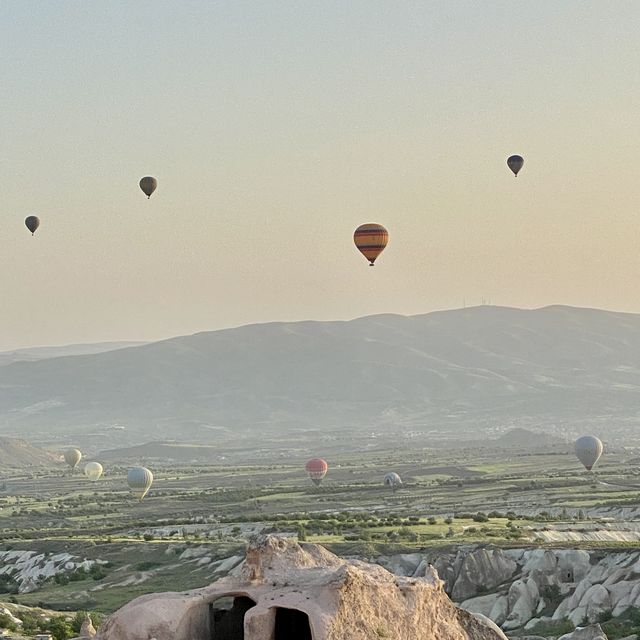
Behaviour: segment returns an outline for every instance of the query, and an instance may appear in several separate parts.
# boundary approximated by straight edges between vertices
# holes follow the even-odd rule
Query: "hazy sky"
[[[0,3],[0,350],[29,345],[124,339],[152,339],[251,322],[297,319],[338,319],[379,312],[414,313],[478,303],[483,297],[497,304],[531,307],[559,303],[640,311],[640,183],[637,159],[640,140],[640,2],[633,0],[452,1],[330,0],[124,1],[6,0]],[[351,244],[355,226],[376,221],[388,227],[391,242],[373,269]],[[136,185],[144,174],[158,177],[158,191],[148,202]],[[515,180],[504,159],[514,152],[525,156],[525,168]],[[41,227],[33,239],[22,224],[28,214],[40,215]]]

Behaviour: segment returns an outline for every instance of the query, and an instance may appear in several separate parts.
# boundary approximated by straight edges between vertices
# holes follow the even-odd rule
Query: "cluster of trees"
[[[41,633],[49,633],[53,636],[54,640],[67,640],[79,634],[83,623],[86,616],[90,614],[94,627],[99,626],[101,619],[101,615],[93,613],[87,614],[84,610],[76,613],[73,618],[68,618],[62,615],[46,618],[33,612],[26,612],[21,614],[22,625],[18,626],[8,614],[0,613],[0,628],[13,632],[20,630],[21,634],[31,636]]]
[[[52,579],[56,584],[65,585],[74,582],[89,579],[96,581],[102,580],[104,578],[108,575],[107,565],[102,565],[96,563],[88,570],[83,567],[79,567],[70,572],[58,573]]]

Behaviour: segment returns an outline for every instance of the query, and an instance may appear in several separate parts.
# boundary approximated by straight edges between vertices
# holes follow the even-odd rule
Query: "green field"
[[[131,498],[125,484],[126,463],[106,465],[106,476],[92,484],[79,473],[72,475],[59,468],[38,468],[3,475],[0,497],[0,549],[70,554],[79,559],[97,559],[106,564],[96,575],[80,575],[44,580],[30,593],[11,593],[11,584],[3,598],[23,604],[61,610],[87,609],[107,613],[139,594],[162,590],[181,590],[206,585],[216,578],[215,561],[241,554],[249,538],[257,533],[278,533],[324,544],[339,553],[372,555],[467,543],[494,544],[505,546],[559,545],[563,543],[541,538],[546,530],[590,531],[612,526],[599,521],[605,511],[615,522],[617,510],[636,507],[640,498],[640,477],[627,462],[635,453],[610,454],[597,474],[586,473],[568,453],[488,452],[474,456],[413,449],[409,452],[337,454],[330,459],[330,471],[320,487],[315,487],[304,474],[304,459],[251,461],[246,465],[171,464],[162,460],[144,460],[155,473],[155,483],[143,503]],[[630,541],[595,542],[586,538],[564,546],[626,547]],[[388,470],[397,471],[405,481],[395,493],[381,482]]]

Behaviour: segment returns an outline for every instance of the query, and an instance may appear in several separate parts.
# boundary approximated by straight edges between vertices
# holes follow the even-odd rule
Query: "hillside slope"
[[[640,404],[640,315],[555,306],[532,311],[486,306],[417,316],[378,315],[345,322],[271,323],[203,333],[105,353],[14,363],[0,368],[0,425],[6,429],[55,429],[61,426],[125,424],[128,430],[154,438],[179,437],[198,426],[241,430],[258,425],[260,429],[337,428],[373,429],[390,425],[422,429],[427,424],[503,424],[531,416],[541,420],[577,423],[603,418],[634,421]]]

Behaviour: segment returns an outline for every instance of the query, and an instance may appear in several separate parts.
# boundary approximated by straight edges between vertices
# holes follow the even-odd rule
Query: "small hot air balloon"
[[[82,457],[81,452],[75,448],[71,448],[64,452],[64,461],[68,464],[73,471],[80,461]]]
[[[320,485],[328,470],[328,463],[324,460],[319,458],[315,458],[308,461],[305,467],[309,477],[316,486]]]
[[[379,224],[371,223],[360,225],[356,230],[353,237],[355,245],[370,263],[370,266],[374,266],[375,261],[385,248],[388,242],[388,233],[385,227]]]
[[[34,235],[40,224],[39,218],[35,216],[28,216],[25,220],[25,224],[29,231]]]
[[[518,155],[511,155],[507,160],[507,164],[516,177],[523,166],[524,160],[522,156]]]
[[[127,482],[133,495],[142,501],[149,490],[153,482],[153,475],[151,471],[144,467],[134,467],[128,471]]]
[[[87,463],[84,468],[84,472],[86,477],[95,482],[100,478],[103,472],[103,466],[97,462],[93,461]]]
[[[586,435],[577,439],[575,445],[575,454],[588,471],[591,471],[603,453],[603,444],[600,439],[594,436]]]
[[[395,493],[396,489],[402,485],[402,481],[399,475],[395,472],[391,472],[386,474],[384,478],[384,482],[385,486],[391,487]]]
[[[145,194],[149,199],[157,187],[157,182],[156,178],[150,176],[146,176],[141,179],[139,183],[140,188]]]

